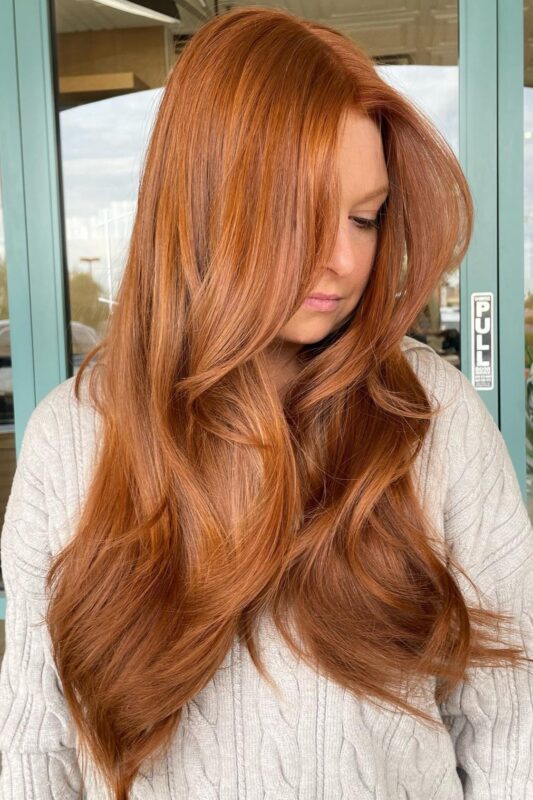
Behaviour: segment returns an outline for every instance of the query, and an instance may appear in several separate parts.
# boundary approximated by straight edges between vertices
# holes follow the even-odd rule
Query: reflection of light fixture
[[[126,12],[146,17],[163,22],[172,23],[181,22],[179,11],[172,0],[134,0],[100,0],[93,0],[94,2]]]

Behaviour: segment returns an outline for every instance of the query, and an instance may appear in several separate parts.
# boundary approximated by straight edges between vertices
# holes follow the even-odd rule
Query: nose
[[[328,271],[340,277],[349,276],[355,270],[356,260],[354,256],[353,245],[349,238],[349,234],[343,231],[341,227],[337,236],[335,246],[327,267]]]

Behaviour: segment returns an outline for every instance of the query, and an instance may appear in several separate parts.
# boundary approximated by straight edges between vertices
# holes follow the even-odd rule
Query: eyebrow
[[[367,194],[359,199],[357,204],[359,204],[375,198],[375,197],[388,194],[390,189],[389,185],[385,185]]]

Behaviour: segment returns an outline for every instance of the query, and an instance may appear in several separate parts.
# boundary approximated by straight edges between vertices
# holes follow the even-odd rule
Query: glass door
[[[55,104],[60,135],[60,172],[63,191],[71,339],[69,374],[74,374],[85,353],[104,335],[122,272],[135,207],[140,165],[166,77],[186,41],[214,11],[206,7],[201,13],[189,6],[179,6],[179,13],[169,2],[166,14],[161,14],[161,4],[147,0],[122,6],[103,0],[53,0],[53,39],[56,53]],[[334,4],[321,6],[320,21],[340,29],[373,56],[380,74],[427,113],[459,156],[458,10],[456,1],[435,4],[434,0],[418,0],[400,4],[392,0],[357,0],[340,15]],[[459,272],[454,273],[439,285],[409,334],[429,344],[445,359],[461,367]],[[296,12],[312,20],[317,8],[304,5]],[[294,11],[291,6],[281,3],[276,5]]]

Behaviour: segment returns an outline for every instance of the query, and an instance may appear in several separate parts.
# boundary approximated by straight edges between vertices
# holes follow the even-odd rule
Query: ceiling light
[[[114,8],[118,10],[163,22],[172,23],[181,22],[178,11],[171,0],[151,0],[150,4],[139,2],[133,2],[133,0],[92,0],[95,2],[105,6]],[[169,13],[164,13],[157,8],[164,9],[168,12],[176,11],[173,16]],[[154,8],[149,6],[156,6]]]

